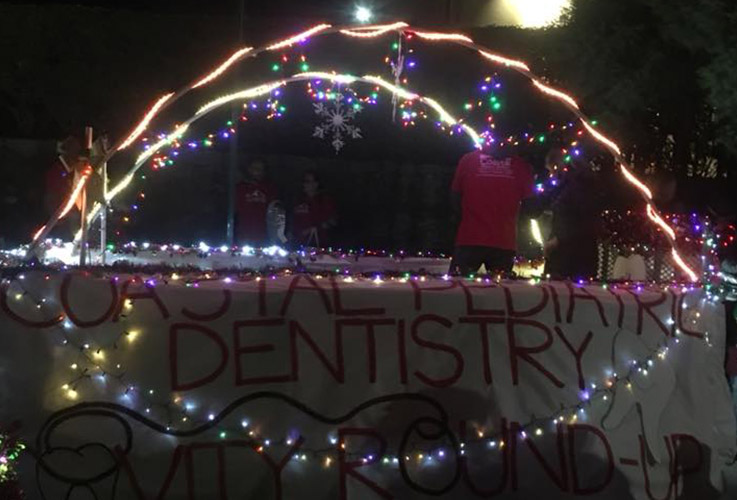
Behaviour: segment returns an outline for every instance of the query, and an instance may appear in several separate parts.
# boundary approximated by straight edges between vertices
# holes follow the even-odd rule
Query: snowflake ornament
[[[354,107],[343,103],[344,95],[340,93],[336,93],[335,97],[328,103],[320,102],[313,104],[315,114],[323,120],[321,124],[315,127],[313,136],[322,139],[328,137],[332,137],[332,143],[337,155],[345,144],[344,138],[358,139],[362,138],[361,132],[360,128],[351,123],[357,114],[361,111],[360,107]]]

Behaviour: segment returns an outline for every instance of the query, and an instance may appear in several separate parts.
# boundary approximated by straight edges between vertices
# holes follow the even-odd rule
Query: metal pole
[[[88,227],[86,215],[87,207],[87,189],[85,185],[81,193],[81,205],[80,209],[81,215],[81,238],[80,245],[79,266],[86,266],[87,256],[87,237]]]
[[[87,207],[87,186],[85,185],[81,193],[81,205],[80,209],[81,217],[81,230],[80,253],[79,266],[85,266],[87,262],[87,246],[88,236]],[[89,126],[85,128],[85,164],[84,168],[88,168],[92,150],[92,145],[93,129]]]
[[[228,211],[226,229],[226,239],[229,246],[233,247],[235,244],[235,194],[236,176],[238,161],[238,135],[236,134],[230,141],[228,164],[227,184],[228,188]],[[239,0],[239,19],[238,36],[239,46],[243,44],[244,32],[245,4],[246,0]],[[234,104],[231,107],[231,121],[235,129],[238,130],[239,110],[238,106]],[[234,72],[237,78],[239,73],[236,68]]]
[[[228,194],[228,208],[227,231],[227,244],[232,247],[235,245],[235,194],[236,174],[238,159],[238,150],[237,137],[232,137],[230,144],[227,176]],[[231,110],[231,120],[235,123],[238,117],[235,111],[235,106]]]
[[[102,209],[100,227],[100,262],[103,267],[106,263],[106,250],[107,228],[107,213],[108,209],[107,194],[107,185],[108,181],[107,176],[107,162],[103,162],[101,170],[102,176]]]

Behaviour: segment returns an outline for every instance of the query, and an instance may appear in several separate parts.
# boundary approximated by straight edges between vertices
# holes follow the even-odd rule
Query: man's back
[[[451,189],[462,196],[462,218],[456,240],[456,246],[484,246],[512,250],[516,249],[516,225],[521,201],[533,195],[533,179],[531,169],[525,161],[517,157],[495,158],[477,151],[466,155],[460,160]]]

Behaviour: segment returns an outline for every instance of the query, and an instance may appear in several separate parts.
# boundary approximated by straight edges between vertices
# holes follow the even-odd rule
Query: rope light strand
[[[537,89],[564,104],[577,115],[586,129],[594,139],[609,149],[620,164],[622,175],[649,201],[653,196],[648,187],[637,178],[623,159],[620,147],[613,141],[595,129],[588,119],[580,111],[575,99],[567,94],[543,84],[534,76],[526,63],[489,52],[486,48],[475,43],[469,38],[460,34],[417,31],[402,21],[389,24],[367,26],[333,27],[329,24],[320,24],[303,32],[257,50],[242,48],[235,52],[222,64],[207,76],[190,84],[175,94],[168,94],[159,99],[124,141],[110,152],[102,161],[108,161],[114,153],[130,145],[146,128],[161,111],[190,90],[209,84],[223,74],[237,61],[246,56],[254,57],[262,52],[279,50],[307,40],[311,37],[338,32],[346,36],[357,38],[374,38],[391,32],[412,33],[425,40],[436,42],[455,43],[477,51],[484,58],[517,71],[531,80]],[[675,263],[689,276],[696,276],[694,272],[685,264],[673,242],[673,254]],[[51,230],[48,224],[34,235],[32,246],[38,243]],[[94,216],[89,218],[91,223],[100,211],[96,204],[93,208]],[[470,134],[469,126],[461,126],[462,130]],[[383,83],[384,88],[390,89],[388,82]],[[651,218],[652,221],[662,227],[655,219]],[[474,143],[478,145],[478,139],[474,137]],[[432,101],[424,101],[431,106]],[[400,92],[396,88],[392,92]]]

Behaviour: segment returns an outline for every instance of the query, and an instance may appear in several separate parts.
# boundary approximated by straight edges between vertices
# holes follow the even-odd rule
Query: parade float
[[[573,98],[536,77],[524,62],[499,55],[460,34],[430,32],[397,24],[340,28],[324,24],[260,48],[244,47],[183,89],[160,96],[131,132],[80,170],[67,200],[24,248],[5,253],[0,299],[0,480],[11,481],[33,498],[494,498],[681,498],[686,493],[704,497],[722,489],[722,471],[737,453],[735,421],[723,368],[725,341],[717,271],[707,252],[696,258],[685,256],[674,225],[652,203],[652,190],[637,177],[618,146],[584,115]],[[533,89],[573,114],[575,120],[564,125],[612,154],[623,180],[644,200],[644,214],[666,245],[670,278],[639,281],[588,280],[579,282],[544,280],[535,266],[517,266],[517,276],[447,276],[447,259],[435,255],[308,249],[261,248],[138,242],[108,248],[105,225],[108,204],[140,179],[141,168],[169,163],[181,152],[214,139],[191,140],[187,133],[199,119],[235,103],[247,107],[262,97],[271,113],[280,114],[279,94],[293,84],[307,85],[321,120],[314,133],[338,150],[362,131],[350,121],[361,105],[386,92],[403,121],[430,120],[440,132],[465,137],[475,147],[491,138],[446,110],[435,98],[411,90],[402,73],[409,38],[430,47],[441,44],[477,54],[481,63],[523,77]],[[225,73],[258,58],[293,53],[324,36],[340,43],[395,39],[396,54],[389,59],[393,80],[370,74],[360,76],[304,66],[298,72],[209,99],[167,133],[145,141],[142,152],[109,187],[105,167],[113,156],[138,145],[160,115],[186,96],[203,95]],[[103,179],[101,201],[87,204],[76,245],[50,241],[51,230],[70,213],[96,175]],[[102,244],[95,246],[88,232],[99,224]],[[718,245],[717,235],[701,238],[707,251]],[[235,134],[236,125],[229,121],[224,133]],[[355,111],[335,111],[344,104]]]

